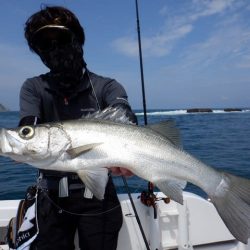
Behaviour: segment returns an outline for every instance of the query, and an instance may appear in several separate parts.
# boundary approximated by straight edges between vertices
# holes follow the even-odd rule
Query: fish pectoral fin
[[[186,181],[179,180],[173,179],[169,179],[171,180],[161,180],[153,183],[166,195],[173,200],[181,204],[183,204],[183,194],[182,192],[185,187],[187,183]]]
[[[106,186],[108,181],[108,169],[106,168],[93,168],[95,169],[90,169],[78,170],[77,173],[79,177],[83,182],[87,188],[91,191],[96,198],[100,200],[104,199],[104,195]]]
[[[66,151],[70,156],[73,159],[84,153],[85,153],[102,144],[103,143],[94,143],[92,144],[88,144],[74,148],[69,149]]]

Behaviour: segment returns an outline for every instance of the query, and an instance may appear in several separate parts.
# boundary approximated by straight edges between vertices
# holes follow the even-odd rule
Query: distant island
[[[205,113],[209,112],[213,112],[213,110],[209,108],[193,108],[191,109],[187,109],[187,113],[192,113],[203,112],[207,112]]]
[[[9,111],[9,110],[0,103],[0,112],[4,112]]]
[[[232,112],[239,111],[239,112],[243,110],[240,108],[227,108],[223,110],[226,112]]]
[[[187,109],[187,113],[201,113],[203,112],[208,113],[213,112],[213,109],[209,108],[190,108],[192,109]],[[243,110],[239,108],[224,108],[226,109],[222,109],[226,112],[233,112],[237,111],[238,112]]]

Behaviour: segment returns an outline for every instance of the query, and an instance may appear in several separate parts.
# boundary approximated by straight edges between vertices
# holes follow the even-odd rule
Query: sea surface
[[[212,113],[188,113],[184,110],[149,110],[147,114],[148,124],[156,123],[161,121],[170,119],[175,121],[177,126],[180,130],[184,150],[185,150],[205,163],[218,169],[224,171],[250,179],[250,109],[244,109],[240,112],[225,112],[219,109],[214,109]],[[36,183],[37,170],[34,168],[25,164],[17,163],[7,158],[0,156],[0,200],[13,199],[18,199],[23,198],[26,188]],[[0,127],[11,128],[15,128],[18,123],[19,116],[18,112],[4,112],[0,114]],[[127,178],[128,185],[131,192],[140,192],[147,189],[147,182],[135,176]],[[186,190],[197,194],[206,198],[206,194],[200,189],[194,185],[188,184]],[[121,177],[115,177],[114,180],[119,193],[125,193],[126,191]],[[139,110],[136,111],[140,126],[144,124],[143,112]]]

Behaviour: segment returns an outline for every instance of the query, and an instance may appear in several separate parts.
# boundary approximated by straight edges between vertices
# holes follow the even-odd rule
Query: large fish
[[[81,179],[97,198],[102,199],[107,181],[108,168],[115,166],[126,168],[138,176],[153,183],[164,193],[179,203],[183,203],[182,189],[186,186],[186,182],[190,182],[200,187],[207,193],[227,227],[238,240],[247,243],[250,233],[250,180],[234,176],[230,174],[218,171],[208,166],[181,149],[179,142],[178,129],[169,121],[143,127],[123,123],[127,121],[123,111],[109,109],[90,117],[77,120],[31,126],[25,126],[14,129],[0,129],[0,155],[9,157],[17,161],[26,163],[41,169],[45,169],[74,172],[78,174]]]

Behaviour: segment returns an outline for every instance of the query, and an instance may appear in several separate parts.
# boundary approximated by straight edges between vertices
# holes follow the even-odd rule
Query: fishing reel
[[[154,210],[154,216],[155,220],[157,218],[157,214],[156,203],[158,201],[163,200],[165,204],[171,203],[170,202],[170,198],[168,197],[158,197],[154,194],[153,189],[154,191],[154,187],[153,183],[149,182],[148,183],[148,190],[146,191],[142,191],[140,196],[138,197],[143,204],[149,207],[151,207],[152,206]]]

